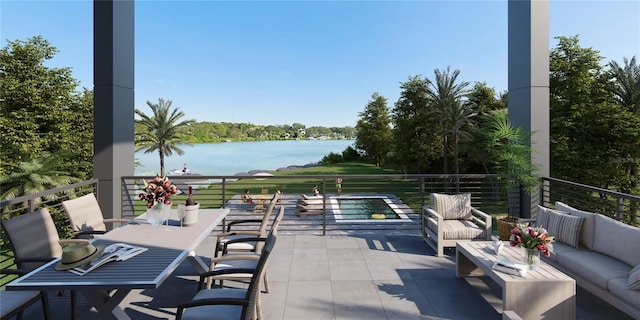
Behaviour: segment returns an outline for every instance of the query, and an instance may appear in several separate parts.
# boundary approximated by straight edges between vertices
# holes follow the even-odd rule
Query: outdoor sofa
[[[634,318],[640,320],[640,229],[623,223],[600,214],[579,210],[561,202],[556,202],[554,209],[539,206],[535,224],[548,230],[549,234],[554,236],[553,251],[545,261],[575,279],[577,284]]]

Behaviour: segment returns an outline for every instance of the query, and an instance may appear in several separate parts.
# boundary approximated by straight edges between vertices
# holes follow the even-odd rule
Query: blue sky
[[[434,68],[461,69],[460,79],[471,82],[484,81],[499,92],[507,90],[507,0],[496,1],[136,1],[135,107],[148,113],[147,101],[157,102],[158,98],[171,99],[191,120],[220,122],[245,122],[257,124],[291,124],[296,122],[311,126],[353,126],[375,91],[387,98],[391,108],[400,95],[399,85],[411,76],[418,75],[432,79]],[[23,40],[40,34],[60,51],[48,66],[73,68],[73,75],[85,87],[92,88],[92,0],[56,1],[0,0],[0,37],[4,47],[7,40]],[[557,44],[556,36],[580,35],[581,46],[598,49],[606,62],[640,55],[640,1],[562,1],[550,0],[550,49]]]

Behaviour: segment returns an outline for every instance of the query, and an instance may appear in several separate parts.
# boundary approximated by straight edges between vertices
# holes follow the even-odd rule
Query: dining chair
[[[223,255],[218,257],[212,258],[210,264],[209,271],[221,271],[227,269],[254,268],[257,261],[257,257],[255,260],[247,259],[236,259],[237,255],[241,255],[245,253],[228,254],[228,250],[223,250]],[[221,287],[223,287],[223,280],[234,280],[245,281],[250,279],[251,275],[249,274],[224,274],[216,277],[209,277],[207,284],[208,289],[213,287],[216,281],[219,281]],[[257,256],[261,254],[263,242],[261,241],[265,238],[253,237],[255,238],[242,238],[231,240],[225,244],[225,247],[233,243],[248,242],[256,243],[257,247],[256,252],[251,254]],[[269,234],[277,235],[277,232],[279,225],[283,218],[285,211],[285,207],[281,206],[279,211],[271,227]],[[265,268],[263,275],[263,281],[265,289],[265,293],[269,293],[268,274],[268,268]]]
[[[225,245],[228,241],[245,238],[265,237],[270,217],[277,202],[280,197],[276,194],[270,203],[266,211],[261,219],[249,219],[235,220],[228,223],[226,231],[218,234],[217,236],[214,257],[217,257],[222,250],[237,252],[256,252],[256,242],[244,241],[235,242],[226,246]],[[257,223],[261,223],[260,224],[257,230],[239,230],[233,231],[232,228],[248,224],[253,225]]]
[[[13,252],[14,262],[18,268],[13,271],[18,274],[25,274],[54,259],[61,257],[62,253],[62,245],[84,242],[88,240],[69,239],[65,240],[60,239],[54,222],[47,208],[43,208],[36,211],[24,214],[0,221],[7,238],[10,247]],[[71,315],[73,320],[75,313],[75,292],[71,291]]]
[[[107,232],[107,228],[105,223],[125,223],[130,221],[127,219],[105,219],[95,196],[92,192],[77,198],[67,200],[62,202],[62,205],[70,221],[71,227],[74,233],[74,238],[89,239],[98,234],[103,234]]]
[[[0,320],[4,320],[9,319],[15,316],[18,320],[22,319],[24,310],[39,300],[41,301],[42,305],[43,318],[46,320],[51,319],[50,308],[46,291],[12,291],[0,290]],[[0,274],[10,274],[23,275],[24,273],[14,269],[0,269]]]
[[[237,319],[248,320],[256,318],[262,319],[261,310],[261,306],[259,290],[261,277],[266,265],[267,260],[275,245],[277,236],[271,233],[265,240],[263,250],[259,256],[253,255],[242,255],[234,256],[238,259],[245,257],[248,259],[258,259],[255,268],[249,268],[218,270],[209,271],[200,275],[198,291],[191,301],[178,305],[176,320],[205,319],[217,320],[224,319]],[[224,288],[204,289],[205,282],[208,277],[229,273],[250,273],[252,276],[247,288]]]

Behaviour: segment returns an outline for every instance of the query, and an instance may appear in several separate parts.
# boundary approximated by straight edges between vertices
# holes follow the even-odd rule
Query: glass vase
[[[146,216],[148,222],[153,226],[157,226],[161,225],[163,221],[164,206],[162,203],[158,203],[153,206],[152,207],[147,209]]]
[[[523,261],[529,268],[529,270],[538,270],[540,266],[540,251],[536,249],[523,248]]]

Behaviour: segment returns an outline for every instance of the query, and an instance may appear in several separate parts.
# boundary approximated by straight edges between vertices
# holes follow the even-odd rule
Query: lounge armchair
[[[61,202],[64,209],[69,218],[74,235],[74,238],[90,239],[97,234],[103,234],[107,232],[107,228],[105,223],[125,223],[130,221],[127,219],[105,219],[94,194],[90,193],[79,197]]]
[[[176,317],[177,320],[186,319],[237,319],[248,320],[253,319],[256,312],[260,311],[260,294],[259,292],[260,280],[265,269],[267,260],[275,245],[277,236],[271,233],[267,238],[255,268],[237,269],[230,269],[219,271],[210,271],[200,275],[199,290],[192,301],[178,306]],[[252,274],[250,283],[246,289],[237,288],[207,289],[203,289],[207,278],[212,276],[216,276],[230,273],[248,273]],[[257,314],[258,319],[262,318],[261,314]]]
[[[491,216],[471,206],[471,194],[467,193],[451,195],[431,193],[431,206],[427,206],[423,207],[422,218],[422,232],[424,241],[432,248],[436,251],[436,256],[443,256],[444,247],[455,247],[457,242],[463,241],[482,240],[491,240],[492,220]]]

